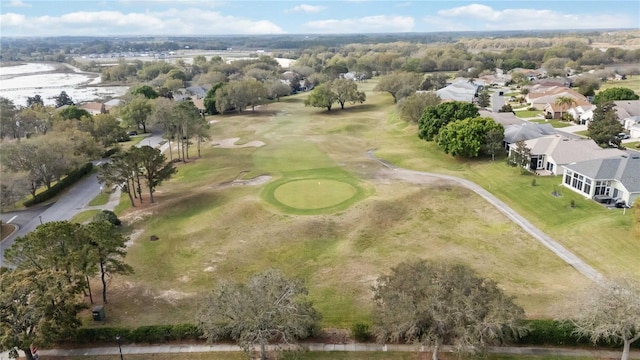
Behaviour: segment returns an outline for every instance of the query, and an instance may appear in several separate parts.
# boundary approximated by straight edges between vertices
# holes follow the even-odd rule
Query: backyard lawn
[[[302,106],[305,94],[292,96],[244,114],[218,116],[211,130],[211,143],[203,146],[201,159],[193,156],[187,164],[178,164],[177,176],[157,189],[156,204],[128,208],[126,195],[116,211],[132,230],[133,241],[127,259],[136,272],[130,276],[112,278],[106,325],[115,326],[192,322],[200,296],[221,279],[244,280],[256,272],[275,267],[306,281],[311,299],[322,314],[324,327],[350,328],[355,321],[370,321],[371,287],[378,276],[403,260],[417,257],[467,263],[484,276],[495,279],[506,292],[515,296],[530,317],[556,317],[573,304],[576,293],[590,285],[589,281],[557,257],[475,193],[442,180],[399,181],[390,178],[382,165],[366,157],[366,151],[377,148],[376,155],[400,167],[459,176],[477,182],[603,273],[640,275],[640,242],[630,239],[631,215],[607,209],[561,187],[559,178],[524,176],[501,160],[454,158],[442,153],[434,144],[417,139],[416,126],[399,120],[390,95],[371,91],[375,82],[359,84],[367,93],[367,102],[330,111]],[[236,145],[259,141],[263,144],[244,148],[212,146],[228,138],[240,138]],[[84,317],[85,325],[92,324],[88,311]],[[266,183],[252,180],[269,178]]]

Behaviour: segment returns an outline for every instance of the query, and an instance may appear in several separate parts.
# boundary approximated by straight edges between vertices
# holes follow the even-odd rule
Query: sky
[[[591,29],[640,29],[640,0],[594,0],[482,1],[405,1],[353,0],[316,1],[170,0],[88,0],[66,1],[44,0],[0,0],[0,37],[29,36],[86,36],[185,35],[310,34],[385,33],[460,31]]]

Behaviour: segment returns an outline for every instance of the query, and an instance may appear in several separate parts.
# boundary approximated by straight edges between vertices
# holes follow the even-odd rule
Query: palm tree
[[[560,118],[562,121],[563,117],[563,111],[572,107],[572,106],[577,104],[576,100],[572,97],[568,96],[560,96],[556,98],[555,103],[560,109],[561,114]]]

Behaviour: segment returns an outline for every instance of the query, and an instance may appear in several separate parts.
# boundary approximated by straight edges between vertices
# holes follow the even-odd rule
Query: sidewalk
[[[608,358],[620,358],[623,349],[615,350],[587,349],[581,348],[533,347],[488,347],[486,352],[498,354],[533,356],[553,356],[584,357],[597,359]],[[178,353],[236,352],[242,352],[240,346],[228,344],[204,345],[183,345],[179,344],[163,345],[122,345],[122,355],[143,354]],[[332,344],[313,343],[301,344],[312,352],[329,352],[333,351],[348,352],[407,352],[428,351],[428,348],[414,345],[395,344],[387,345],[364,343]],[[119,350],[117,346],[105,347],[70,349],[59,349],[39,350],[38,354],[42,356],[54,356],[58,357],[73,356],[94,356],[119,355]],[[640,359],[640,351],[630,351],[629,359]],[[452,348],[448,346],[443,346],[441,352],[452,352]],[[9,360],[7,353],[0,353],[0,360]]]

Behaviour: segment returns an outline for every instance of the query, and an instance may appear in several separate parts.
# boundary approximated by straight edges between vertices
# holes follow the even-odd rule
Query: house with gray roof
[[[436,91],[436,94],[443,100],[457,101],[473,103],[474,99],[477,97],[480,87],[484,86],[484,81],[461,78],[457,78],[449,85]]]
[[[599,147],[592,139],[570,139],[557,134],[537,138],[530,140],[524,141],[525,146],[530,150],[528,169],[539,175],[560,175],[563,171],[562,166],[576,162],[620,156],[627,154],[626,152],[618,149],[608,148],[607,149]],[[514,143],[509,146],[509,153],[516,151],[517,145]]]
[[[632,205],[640,196],[640,154],[630,153],[626,153],[620,156],[583,161],[569,164],[563,166],[563,180],[562,185],[587,197],[603,203],[608,203],[618,199],[623,200],[625,204]]]
[[[505,126],[504,136],[505,148],[508,148],[509,144],[515,143],[519,141],[525,141],[551,135],[558,134],[552,125],[546,123],[542,124],[527,122],[519,124],[514,124]]]

